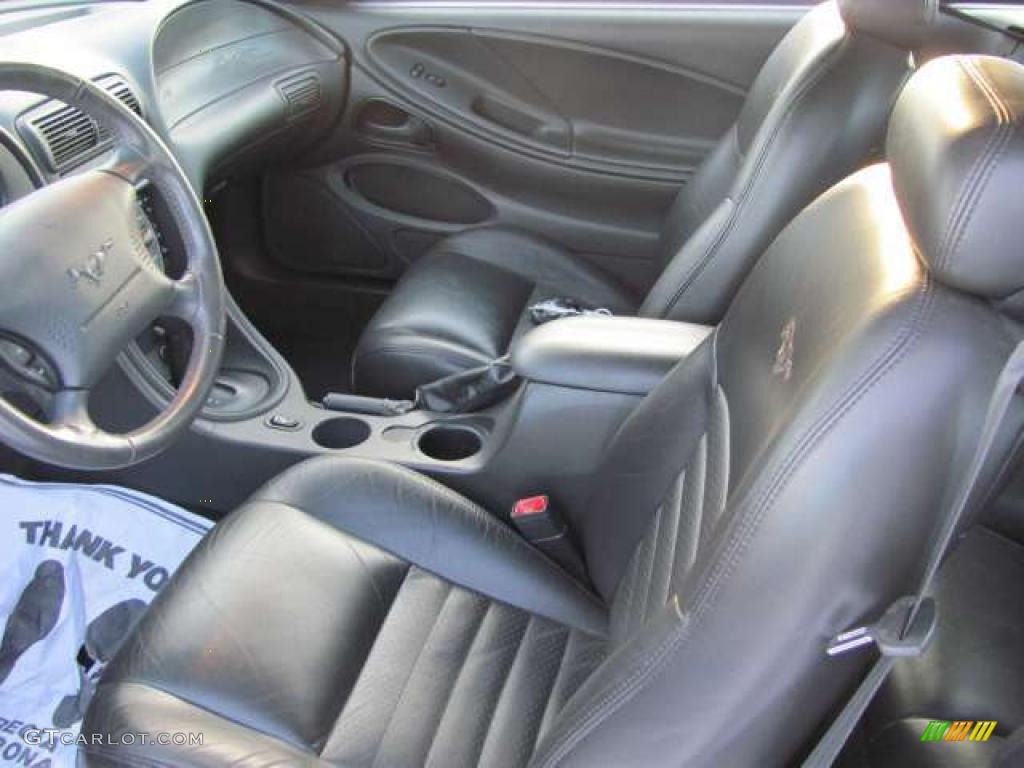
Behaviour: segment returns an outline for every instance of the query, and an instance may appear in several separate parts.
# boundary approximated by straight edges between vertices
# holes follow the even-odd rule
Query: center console
[[[493,510],[509,509],[514,499],[546,492],[568,509],[585,503],[584,491],[605,449],[624,420],[674,365],[694,351],[713,332],[711,327],[641,318],[585,317],[562,319],[534,328],[517,340],[511,352],[511,365],[520,380],[506,399],[482,411],[464,414],[443,414],[416,409],[390,416],[332,410],[308,401],[295,375],[278,355],[263,361],[258,354],[266,343],[253,329],[230,326],[225,382],[247,376],[272,378],[266,394],[241,412],[211,404],[186,437],[153,462],[103,478],[128,483],[179,503],[225,511],[234,508],[266,480],[302,458],[327,454],[395,462],[436,477]],[[97,421],[107,428],[124,429],[146,421],[170,394],[140,372],[141,360],[123,359],[118,374],[96,392],[92,406]]]

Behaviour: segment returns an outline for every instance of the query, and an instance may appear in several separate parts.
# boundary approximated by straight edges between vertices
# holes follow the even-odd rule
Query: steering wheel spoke
[[[68,430],[83,435],[93,435],[99,431],[89,413],[88,404],[90,393],[88,389],[76,388],[61,390],[55,393],[51,408],[51,428],[59,430]]]
[[[197,315],[201,307],[202,294],[198,279],[193,272],[186,272],[182,277],[173,282],[173,296],[166,313],[167,315],[181,320],[194,328]]]
[[[134,186],[139,186],[148,179],[148,173],[152,164],[149,158],[145,157],[138,149],[127,144],[119,144],[115,148],[111,159],[103,166],[103,170],[113,174]]]

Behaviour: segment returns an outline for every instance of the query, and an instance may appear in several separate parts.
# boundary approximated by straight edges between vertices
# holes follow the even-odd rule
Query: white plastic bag
[[[81,715],[92,688],[106,662],[156,594],[212,524],[208,521],[151,496],[111,486],[36,484],[0,474],[0,767],[74,766],[75,744],[30,744],[33,730],[55,728],[76,736],[81,726]]]

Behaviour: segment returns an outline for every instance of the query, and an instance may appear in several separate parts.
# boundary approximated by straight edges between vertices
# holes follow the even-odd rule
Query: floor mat
[[[118,487],[32,483],[0,474],[0,736],[0,766],[73,766],[82,714],[102,670],[152,599],[213,523],[153,497]],[[56,729],[65,735],[38,745],[35,730]]]

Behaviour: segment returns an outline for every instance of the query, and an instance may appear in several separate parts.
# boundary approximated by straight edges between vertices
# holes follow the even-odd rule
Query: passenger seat
[[[527,232],[495,227],[465,231],[444,240],[408,270],[364,331],[352,360],[351,385],[360,394],[406,398],[421,384],[486,363],[506,353],[512,341],[531,326],[527,308],[544,298],[567,297],[620,314],[708,323],[717,323],[749,268],[791,218],[828,187],[869,161],[880,149],[891,105],[910,68],[908,51],[921,47],[937,13],[937,0],[832,0],[814,8],[789,32],[769,58],[751,88],[737,120],[670,207],[659,241],[663,271],[642,301],[559,245]]]

